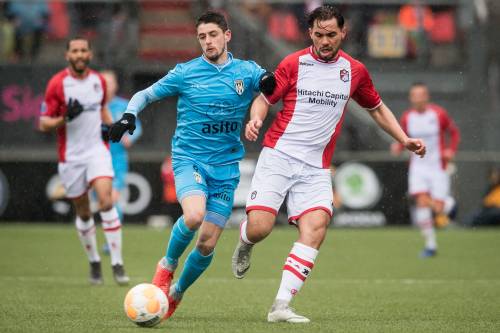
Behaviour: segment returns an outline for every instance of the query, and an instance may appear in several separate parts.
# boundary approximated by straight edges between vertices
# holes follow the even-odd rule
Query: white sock
[[[433,224],[432,211],[430,207],[417,207],[415,210],[415,222],[419,227],[424,238],[425,242],[425,248],[433,250],[437,250],[437,245],[435,232]]]
[[[250,241],[249,240],[247,236],[246,230],[247,224],[247,220],[244,220],[240,225],[240,237],[243,242],[250,245],[253,245],[254,243]]]
[[[80,217],[76,217],[75,225],[77,229],[79,238],[82,245],[87,255],[90,262],[100,262],[100,257],[97,250],[96,232],[95,225],[93,218],[91,218],[87,221],[83,221]]]
[[[301,288],[314,265],[314,261],[318,253],[318,250],[300,243],[296,242],[286,260],[283,270],[281,283],[275,300],[285,301],[288,304]]]
[[[123,265],[122,250],[122,234],[121,225],[118,213],[115,207],[105,212],[100,212],[101,220],[102,218],[103,230],[110,250],[111,264],[114,265],[119,264]]]

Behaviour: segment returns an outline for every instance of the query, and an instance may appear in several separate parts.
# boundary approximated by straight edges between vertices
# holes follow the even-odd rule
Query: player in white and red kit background
[[[106,139],[107,133],[103,133],[104,125],[112,123],[111,115],[105,107],[106,85],[102,76],[88,67],[92,54],[89,41],[83,38],[72,38],[67,45],[66,56],[69,66],[52,77],[48,84],[42,106],[39,127],[41,131],[57,130],[58,158],[59,156],[58,171],[66,192],[66,197],[72,201],[76,212],[76,227],[82,244],[90,262],[90,283],[95,284],[102,284],[101,260],[97,250],[95,227],[89,203],[88,191],[91,187],[96,193],[105,236],[110,248],[111,262],[115,281],[120,284],[127,284],[129,280],[123,268],[121,223],[112,201],[112,180],[114,176],[109,148]]]
[[[421,156],[425,155],[425,146],[422,140],[409,138],[401,128],[391,111],[382,101],[372,82],[366,67],[339,49],[345,37],[344,18],[337,8],[331,5],[324,5],[312,11],[308,18],[309,32],[313,45],[288,56],[281,62],[275,72],[277,87],[271,96],[260,95],[253,103],[245,132],[246,138],[255,142],[270,105],[282,99],[283,107],[264,137],[264,147],[259,158],[247,200],[247,221],[242,222],[239,242],[232,257],[233,274],[238,278],[243,278],[250,265],[250,256],[253,245],[266,237],[273,228],[278,210],[286,196],[289,222],[298,226],[299,236],[286,260],[283,270],[281,283],[274,303],[268,315],[268,322],[281,322],[302,323],[309,322],[309,318],[296,314],[288,305],[300,289],[313,267],[319,249],[324,239],[332,214],[332,202],[333,198],[330,167],[336,141],[339,135],[347,103],[351,97],[368,111],[377,124],[407,149]]]
[[[422,258],[436,256],[437,245],[434,227],[433,214],[436,224],[445,225],[447,220],[446,215],[453,206],[453,201],[450,195],[450,178],[446,170],[448,163],[453,160],[457,150],[460,138],[459,130],[444,108],[430,102],[430,95],[428,87],[423,83],[414,83],[409,90],[410,109],[404,112],[401,118],[401,125],[404,131],[410,136],[417,136],[425,140],[427,148],[427,152],[424,158],[411,157],[409,165],[408,191],[414,200],[416,205],[412,215],[414,222],[420,228],[425,240],[425,247],[421,254]],[[403,148],[398,142],[391,146],[391,151],[395,154],[399,154]]]

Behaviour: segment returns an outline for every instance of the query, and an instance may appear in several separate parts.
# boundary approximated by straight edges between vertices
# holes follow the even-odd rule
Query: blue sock
[[[193,238],[195,234],[196,230],[190,230],[185,224],[183,216],[181,216],[177,221],[172,229],[171,235],[166,253],[166,257],[168,264],[173,266],[177,266],[178,260],[185,250]]]
[[[189,255],[186,260],[183,270],[177,283],[176,284],[176,288],[178,292],[185,292],[199,277],[206,269],[210,264],[212,260],[214,252],[213,252],[206,256],[203,256],[200,251],[196,248],[194,248]]]

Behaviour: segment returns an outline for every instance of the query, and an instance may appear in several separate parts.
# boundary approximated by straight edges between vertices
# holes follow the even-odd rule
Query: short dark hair
[[[307,19],[308,27],[313,28],[315,20],[321,21],[325,21],[334,18],[336,19],[339,28],[343,28],[345,20],[342,14],[338,8],[330,4],[326,4],[316,8],[308,14]]]
[[[198,17],[196,21],[196,28],[200,25],[202,24],[213,23],[219,26],[222,30],[224,32],[228,30],[228,24],[224,15],[218,12],[209,10],[205,12]]]
[[[66,45],[66,50],[69,50],[71,42],[77,40],[83,40],[87,42],[89,49],[93,48],[91,46],[90,40],[88,38],[80,36],[75,36],[68,39]]]
[[[416,87],[423,87],[428,88],[427,84],[421,81],[416,81],[411,84],[410,89]]]

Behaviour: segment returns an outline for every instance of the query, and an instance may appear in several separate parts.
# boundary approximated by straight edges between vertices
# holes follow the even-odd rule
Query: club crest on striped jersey
[[[238,95],[242,95],[243,91],[244,93],[245,86],[244,88],[244,83],[242,79],[238,79],[234,81],[234,83],[235,89]]]
[[[344,82],[348,82],[350,79],[350,75],[348,70],[346,69],[341,69],[340,72],[340,79]]]

